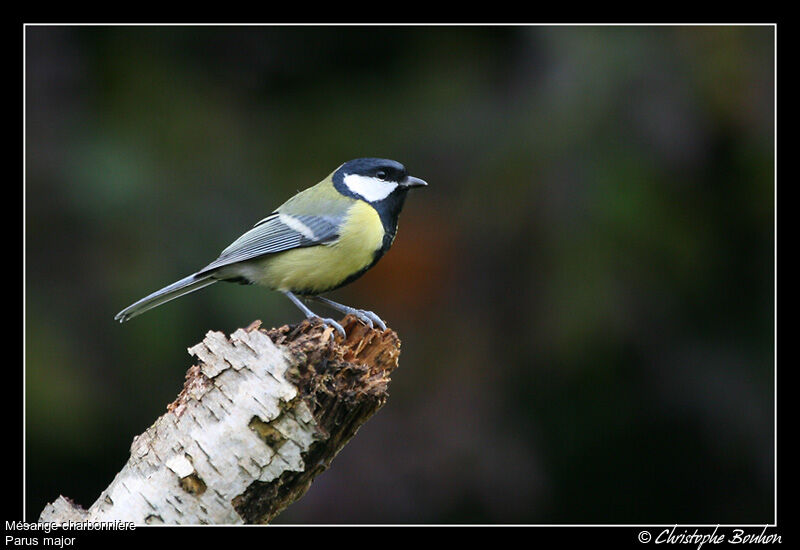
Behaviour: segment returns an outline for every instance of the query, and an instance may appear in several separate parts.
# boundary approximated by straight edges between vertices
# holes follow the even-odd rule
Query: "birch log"
[[[38,521],[131,521],[137,524],[217,524],[266,523],[306,492],[315,476],[322,472],[363,423],[385,404],[390,373],[398,364],[400,342],[395,332],[370,329],[349,315],[341,322],[349,336],[344,340],[325,325],[305,323],[264,331],[258,321],[226,338],[221,332],[209,332],[201,343],[187,350],[200,361],[188,370],[182,392],[150,428],[133,440],[130,459],[95,503],[86,510],[63,496],[45,507]]]

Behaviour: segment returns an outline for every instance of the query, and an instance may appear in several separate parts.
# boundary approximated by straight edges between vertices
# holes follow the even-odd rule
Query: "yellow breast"
[[[376,252],[381,248],[385,231],[376,210],[362,201],[356,201],[348,211],[337,240],[324,245],[294,249],[268,256],[258,261],[258,275],[254,278],[258,283],[273,289],[310,293],[324,292],[338,286],[349,277],[361,271],[372,263]]]

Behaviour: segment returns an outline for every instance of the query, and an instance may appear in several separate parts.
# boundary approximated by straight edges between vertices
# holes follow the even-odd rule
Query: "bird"
[[[386,331],[386,323],[372,311],[355,308],[335,302],[322,295],[354,281],[375,265],[393,244],[398,228],[398,219],[410,189],[428,186],[426,181],[410,175],[404,165],[394,160],[370,157],[350,160],[342,164],[317,184],[297,193],[225,248],[216,259],[198,271],[140,299],[117,314],[114,319],[121,323],[174,299],[221,281],[259,285],[282,293],[310,319],[332,327],[344,338],[346,334],[342,325],[333,319],[321,317],[309,309],[301,299],[313,300],[345,314],[352,314],[371,329],[377,326]]]

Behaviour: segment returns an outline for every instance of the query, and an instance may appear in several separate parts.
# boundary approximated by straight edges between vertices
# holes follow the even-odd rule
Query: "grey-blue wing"
[[[217,259],[199,271],[196,275],[201,275],[224,266],[291,249],[328,243],[338,238],[339,221],[336,217],[307,215],[290,215],[282,213],[274,213],[256,224],[252,229],[246,232],[224,250]]]

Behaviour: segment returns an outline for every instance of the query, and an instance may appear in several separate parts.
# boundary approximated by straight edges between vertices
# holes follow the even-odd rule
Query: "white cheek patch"
[[[315,235],[313,230],[300,220],[289,215],[281,213],[279,217],[280,222],[297,232],[301,234],[309,240],[315,240]]]
[[[383,181],[376,178],[353,174],[349,174],[344,176],[343,180],[346,186],[353,192],[359,195],[370,202],[382,200],[392,193],[399,185],[395,182]]]

